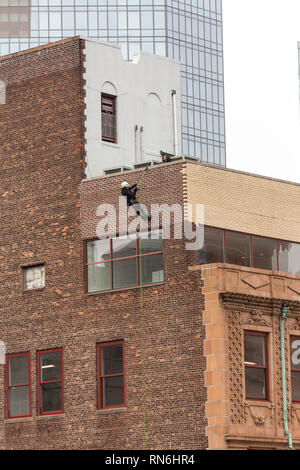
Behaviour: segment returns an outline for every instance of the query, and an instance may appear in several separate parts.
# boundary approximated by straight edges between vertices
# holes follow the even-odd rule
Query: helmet
[[[121,188],[129,187],[129,183],[125,181],[123,183],[122,181]]]

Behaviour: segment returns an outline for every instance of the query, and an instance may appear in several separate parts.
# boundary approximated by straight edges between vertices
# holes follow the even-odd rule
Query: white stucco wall
[[[178,154],[181,154],[181,128],[180,63],[174,60],[144,52],[136,54],[132,63],[123,59],[120,46],[91,39],[85,39],[85,67],[86,71],[84,75],[86,96],[86,147],[87,163],[86,174],[88,178],[102,175],[104,169],[120,166],[131,166],[136,162],[154,160],[161,161],[160,150],[174,154],[174,126],[172,96],[172,90],[176,90],[177,128]],[[117,143],[113,144],[102,141],[101,136],[101,92],[112,94],[117,97]]]

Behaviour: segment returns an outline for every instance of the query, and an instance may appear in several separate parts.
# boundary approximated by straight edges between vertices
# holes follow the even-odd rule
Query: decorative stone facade
[[[254,448],[269,449],[288,448],[287,437],[284,432],[283,423],[282,384],[280,340],[280,317],[283,303],[289,308],[285,324],[285,349],[289,430],[292,435],[294,448],[300,448],[300,432],[299,428],[300,404],[291,402],[291,390],[290,355],[288,338],[292,335],[300,336],[300,277],[283,273],[278,273],[257,269],[216,263],[208,265],[189,267],[193,272],[198,271],[203,281],[203,292],[205,301],[204,322],[206,329],[206,337],[204,345],[207,367],[205,374],[208,398],[206,405],[206,413],[208,421],[207,433],[210,449],[245,449]],[[244,354],[244,330],[260,331],[269,333],[269,383],[270,396],[268,401],[245,399]]]

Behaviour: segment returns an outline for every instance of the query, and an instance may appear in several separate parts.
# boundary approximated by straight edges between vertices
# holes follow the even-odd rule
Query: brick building
[[[291,439],[294,448],[300,448],[300,388],[298,356],[300,305],[300,198],[299,185],[197,163],[188,158],[178,157],[166,163],[140,161],[133,163],[133,169],[123,168],[121,158],[119,170],[89,178],[86,165],[89,160],[87,144],[84,40],[74,38],[2,58],[0,65],[0,78],[6,85],[6,104],[0,106],[1,198],[1,293],[0,338],[6,349],[6,363],[0,366],[0,447],[4,449],[72,449],[175,449],[288,448]],[[150,210],[150,204],[204,205],[205,224],[203,248],[187,251],[185,239],[142,238],[141,233],[132,238],[97,239],[100,204],[112,204],[118,211],[121,182],[125,179],[132,185],[142,177],[143,181],[141,200]],[[286,394],[282,384],[281,351],[285,353]],[[163,223],[161,219],[147,229],[160,233]],[[123,222],[115,227],[118,235],[125,235]],[[197,222],[190,214],[181,210],[190,223]],[[143,173],[144,165],[149,165],[148,173]],[[99,116],[99,140],[102,134]]]

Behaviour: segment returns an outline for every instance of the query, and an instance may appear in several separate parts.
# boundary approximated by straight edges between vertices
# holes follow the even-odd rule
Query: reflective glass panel
[[[257,237],[253,236],[252,238],[253,242],[253,266],[259,268],[271,270],[277,270],[277,253],[276,242],[275,240],[261,237]]]
[[[300,401],[300,372],[298,372],[292,371],[291,375],[292,381],[292,400],[295,401]]]
[[[235,264],[243,266],[250,266],[250,236],[246,234],[234,232],[226,231],[226,262],[230,264]]]
[[[92,241],[87,243],[87,262],[89,263],[93,263],[103,261],[110,259],[110,241],[109,239],[105,239],[103,240],[98,240]]]
[[[113,289],[121,288],[124,287],[128,287],[137,285],[137,258],[130,258],[128,259],[116,261],[113,261]]]
[[[120,376],[101,378],[102,403],[102,407],[106,407],[120,405],[124,405],[124,382],[123,375]]]
[[[265,348],[265,336],[260,336],[245,334],[245,365],[255,365],[264,366],[266,365]]]
[[[251,368],[247,367],[245,371],[246,389],[246,397],[250,398],[265,399],[266,397],[266,388],[265,369],[261,369]]]
[[[300,274],[300,244],[288,242],[280,241],[279,244],[279,271],[282,271],[298,275]]]
[[[163,282],[164,278],[163,258],[162,254],[158,254],[154,255],[150,255],[144,256],[139,257],[140,275],[140,284],[150,284],[159,282]]]
[[[29,386],[21,386],[19,387],[13,387],[9,388],[9,416],[25,415],[29,415],[30,410],[29,397]]]
[[[103,346],[100,348],[101,352],[101,376],[114,374],[123,373],[123,344],[112,344],[114,345]]]
[[[299,370],[300,372],[300,337],[292,337],[290,341],[290,345],[291,363],[291,368],[294,369]]]
[[[204,227],[204,244],[200,251],[200,264],[219,262],[224,262],[224,230],[218,229],[211,227]]]
[[[125,239],[120,238],[116,238],[112,240],[112,256],[114,259],[117,258],[122,258],[130,256],[135,256],[136,254],[136,237],[134,236],[133,238],[129,237]]]
[[[87,287],[89,293],[103,291],[101,290],[106,290],[111,289],[111,262],[105,262],[103,263],[92,264],[87,266]]]
[[[144,232],[139,234],[139,253],[142,254],[160,251],[164,250],[163,249],[162,231],[161,230],[157,230],[157,231],[148,232]]]
[[[41,384],[40,390],[41,394],[41,413],[60,411],[62,410],[62,387],[61,382],[55,383],[49,383]]]
[[[50,381],[61,380],[61,373],[62,375],[61,366],[61,351],[50,351],[52,352],[44,353],[40,354],[40,370],[41,382],[46,382]]]
[[[29,380],[28,372],[29,368],[29,360],[28,356],[17,356],[8,358],[9,364],[9,386],[14,385],[19,385],[28,384]]]

